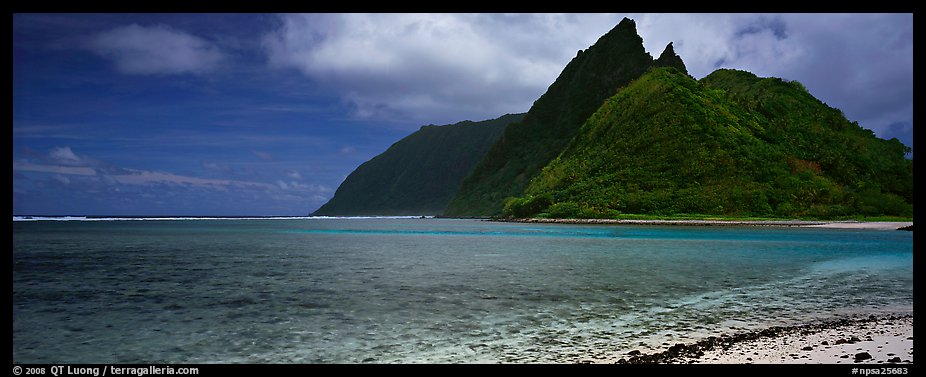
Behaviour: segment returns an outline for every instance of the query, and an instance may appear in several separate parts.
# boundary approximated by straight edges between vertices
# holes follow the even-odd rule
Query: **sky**
[[[747,70],[756,74],[800,81],[815,96],[881,137],[913,145],[913,14],[251,14],[106,14],[13,14],[13,215],[172,216],[304,216],[323,205],[352,170],[424,125],[476,121],[527,111],[580,49],[586,49],[624,17],[634,19],[647,51],[656,58],[670,41],[696,80],[722,67]]]

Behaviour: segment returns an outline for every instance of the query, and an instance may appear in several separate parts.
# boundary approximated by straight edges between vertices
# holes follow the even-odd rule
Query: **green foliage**
[[[505,200],[504,213],[506,217],[517,218],[521,218],[531,216],[539,213],[550,206],[552,202],[552,196],[545,194],[542,195],[521,197],[519,198],[509,198]]]
[[[638,77],[654,64],[652,57],[647,53],[633,21],[625,18],[613,29],[603,36],[591,47],[578,53],[544,94],[535,102],[522,122],[510,125],[498,141],[472,171],[448,206],[445,214],[449,216],[495,216],[503,211],[504,198],[522,195],[533,177],[565,148],[574,137],[585,120],[600,107],[604,100],[611,96],[621,87]],[[677,57],[672,50],[664,63],[684,67],[680,58],[670,60],[669,56]]]
[[[556,218],[577,218],[581,217],[582,212],[581,211],[582,208],[574,202],[561,202],[549,206],[548,211],[549,217]]]
[[[317,214],[368,214],[443,213],[450,216],[476,216],[606,218],[641,216],[674,217],[680,216],[847,218],[862,216],[912,216],[913,197],[912,162],[904,156],[911,150],[895,139],[883,140],[817,99],[800,82],[758,77],[746,71],[719,69],[697,82],[686,73],[684,64],[669,44],[657,61],[645,52],[633,21],[626,19],[573,59],[521,120],[506,120],[507,127],[461,135],[449,127],[435,135],[433,127],[423,128],[357,169]]]
[[[904,157],[908,149],[895,140],[883,140],[844,118],[840,111],[829,107],[814,98],[801,84],[773,78],[759,78],[747,72],[720,69],[698,82],[675,68],[654,68],[618,92],[591,115],[568,146],[535,177],[525,192],[526,197],[552,197],[550,207],[536,209],[535,215],[542,213],[552,217],[612,217],[622,214],[644,214],[666,216],[687,213],[722,216],[836,218],[857,215],[912,216],[912,162]]]
[[[445,126],[426,126],[397,142],[386,151],[361,165],[346,178],[330,201],[316,211],[313,215],[436,215],[441,214],[452,196],[458,189],[464,178],[494,142],[498,140],[506,125],[522,120],[525,114],[515,114],[480,122],[467,121]]]

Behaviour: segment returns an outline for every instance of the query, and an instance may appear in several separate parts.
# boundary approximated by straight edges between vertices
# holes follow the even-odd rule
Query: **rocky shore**
[[[860,319],[843,319],[821,323],[771,328],[731,335],[712,336],[690,344],[676,344],[661,352],[649,354],[633,349],[620,357],[616,364],[688,364],[703,363],[726,364],[769,364],[786,363],[823,364],[858,363],[881,364],[909,364],[913,362],[913,314],[878,317],[872,316]]]

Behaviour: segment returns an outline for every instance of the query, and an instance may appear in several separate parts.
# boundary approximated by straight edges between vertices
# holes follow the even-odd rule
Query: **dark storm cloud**
[[[765,31],[769,31],[779,40],[787,38],[787,27],[785,22],[778,16],[773,16],[769,17],[762,17],[753,22],[743,26],[734,32],[734,36],[738,38],[747,35],[761,33]]]

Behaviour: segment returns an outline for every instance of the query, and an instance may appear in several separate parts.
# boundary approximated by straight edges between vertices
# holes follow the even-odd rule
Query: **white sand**
[[[899,228],[913,225],[913,222],[864,222],[847,221],[843,222],[830,222],[823,224],[805,225],[805,227],[833,228],[844,229],[866,229],[889,230],[895,230]]]
[[[899,356],[902,364],[913,363],[913,317],[894,320],[882,320],[875,322],[862,323],[845,327],[823,330],[814,334],[802,335],[798,332],[791,333],[772,338],[760,338],[754,341],[735,344],[727,350],[716,349],[705,353],[702,357],[695,359],[697,363],[742,364],[746,363],[767,364],[852,364],[857,363],[890,365],[895,363],[887,361]],[[871,355],[871,359],[856,361],[855,354],[866,352]],[[835,344],[840,339],[850,340],[853,335],[860,340],[852,344],[847,343]],[[805,350],[804,347],[812,347],[812,350]]]

